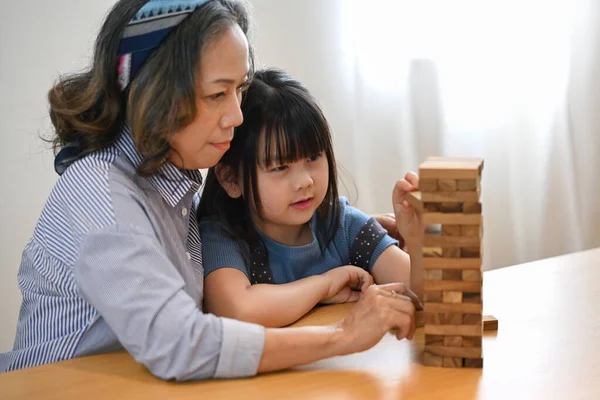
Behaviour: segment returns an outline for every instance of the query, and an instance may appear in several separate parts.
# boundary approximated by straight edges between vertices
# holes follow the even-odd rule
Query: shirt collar
[[[159,170],[148,178],[155,189],[159,192],[161,196],[171,207],[175,207],[189,191],[198,192],[202,183],[202,176],[199,170],[187,170],[179,169],[169,162],[166,162]],[[116,143],[116,147],[130,160],[136,169],[142,163],[142,158],[135,145],[129,126],[125,126],[119,138]]]

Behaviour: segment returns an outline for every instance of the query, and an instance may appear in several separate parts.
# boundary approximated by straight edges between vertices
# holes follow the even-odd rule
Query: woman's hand
[[[377,344],[384,335],[391,330],[396,330],[395,335],[399,340],[405,338],[412,339],[416,326],[415,309],[422,307],[416,296],[402,282],[383,285],[372,285],[367,288],[354,307],[344,320],[333,326],[306,326],[287,329],[266,329],[264,348],[258,371],[263,372],[273,371],[305,364],[326,358],[364,351]]]
[[[408,172],[404,179],[398,180],[393,190],[392,199],[398,232],[402,236],[408,248],[413,245],[421,246],[425,230],[425,225],[422,219],[422,213],[407,202],[406,197],[407,193],[418,190],[419,188],[419,176],[413,172]]]
[[[342,330],[340,337],[345,346],[343,353],[347,354],[366,350],[377,344],[384,334],[393,329],[396,330],[396,336],[399,341],[404,338],[412,339],[416,328],[416,316],[415,312],[417,308],[421,309],[422,305],[415,294],[402,283],[393,283],[384,285],[371,285],[364,293],[348,316],[338,325]]]
[[[331,304],[357,301],[366,289],[373,284],[373,278],[368,272],[361,268],[355,266],[347,265],[330,270],[321,275],[328,279],[329,284],[328,289],[321,302],[325,304]]]

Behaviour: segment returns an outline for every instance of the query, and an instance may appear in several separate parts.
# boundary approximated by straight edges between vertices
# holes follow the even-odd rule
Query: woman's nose
[[[243,122],[243,115],[241,109],[241,94],[237,94],[231,97],[227,104],[227,107],[223,116],[221,119],[221,128],[225,129],[234,128],[242,124]]]

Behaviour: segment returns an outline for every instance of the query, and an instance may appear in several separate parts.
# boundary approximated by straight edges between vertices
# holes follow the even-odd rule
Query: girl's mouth
[[[308,208],[312,205],[313,199],[314,198],[309,198],[304,200],[296,202],[291,204],[292,207],[298,210],[303,210]]]

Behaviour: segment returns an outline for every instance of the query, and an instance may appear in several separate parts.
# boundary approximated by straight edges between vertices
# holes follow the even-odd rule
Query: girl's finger
[[[405,180],[409,183],[416,189],[418,189],[419,185],[419,177],[415,172],[411,171],[407,173],[405,177]]]

